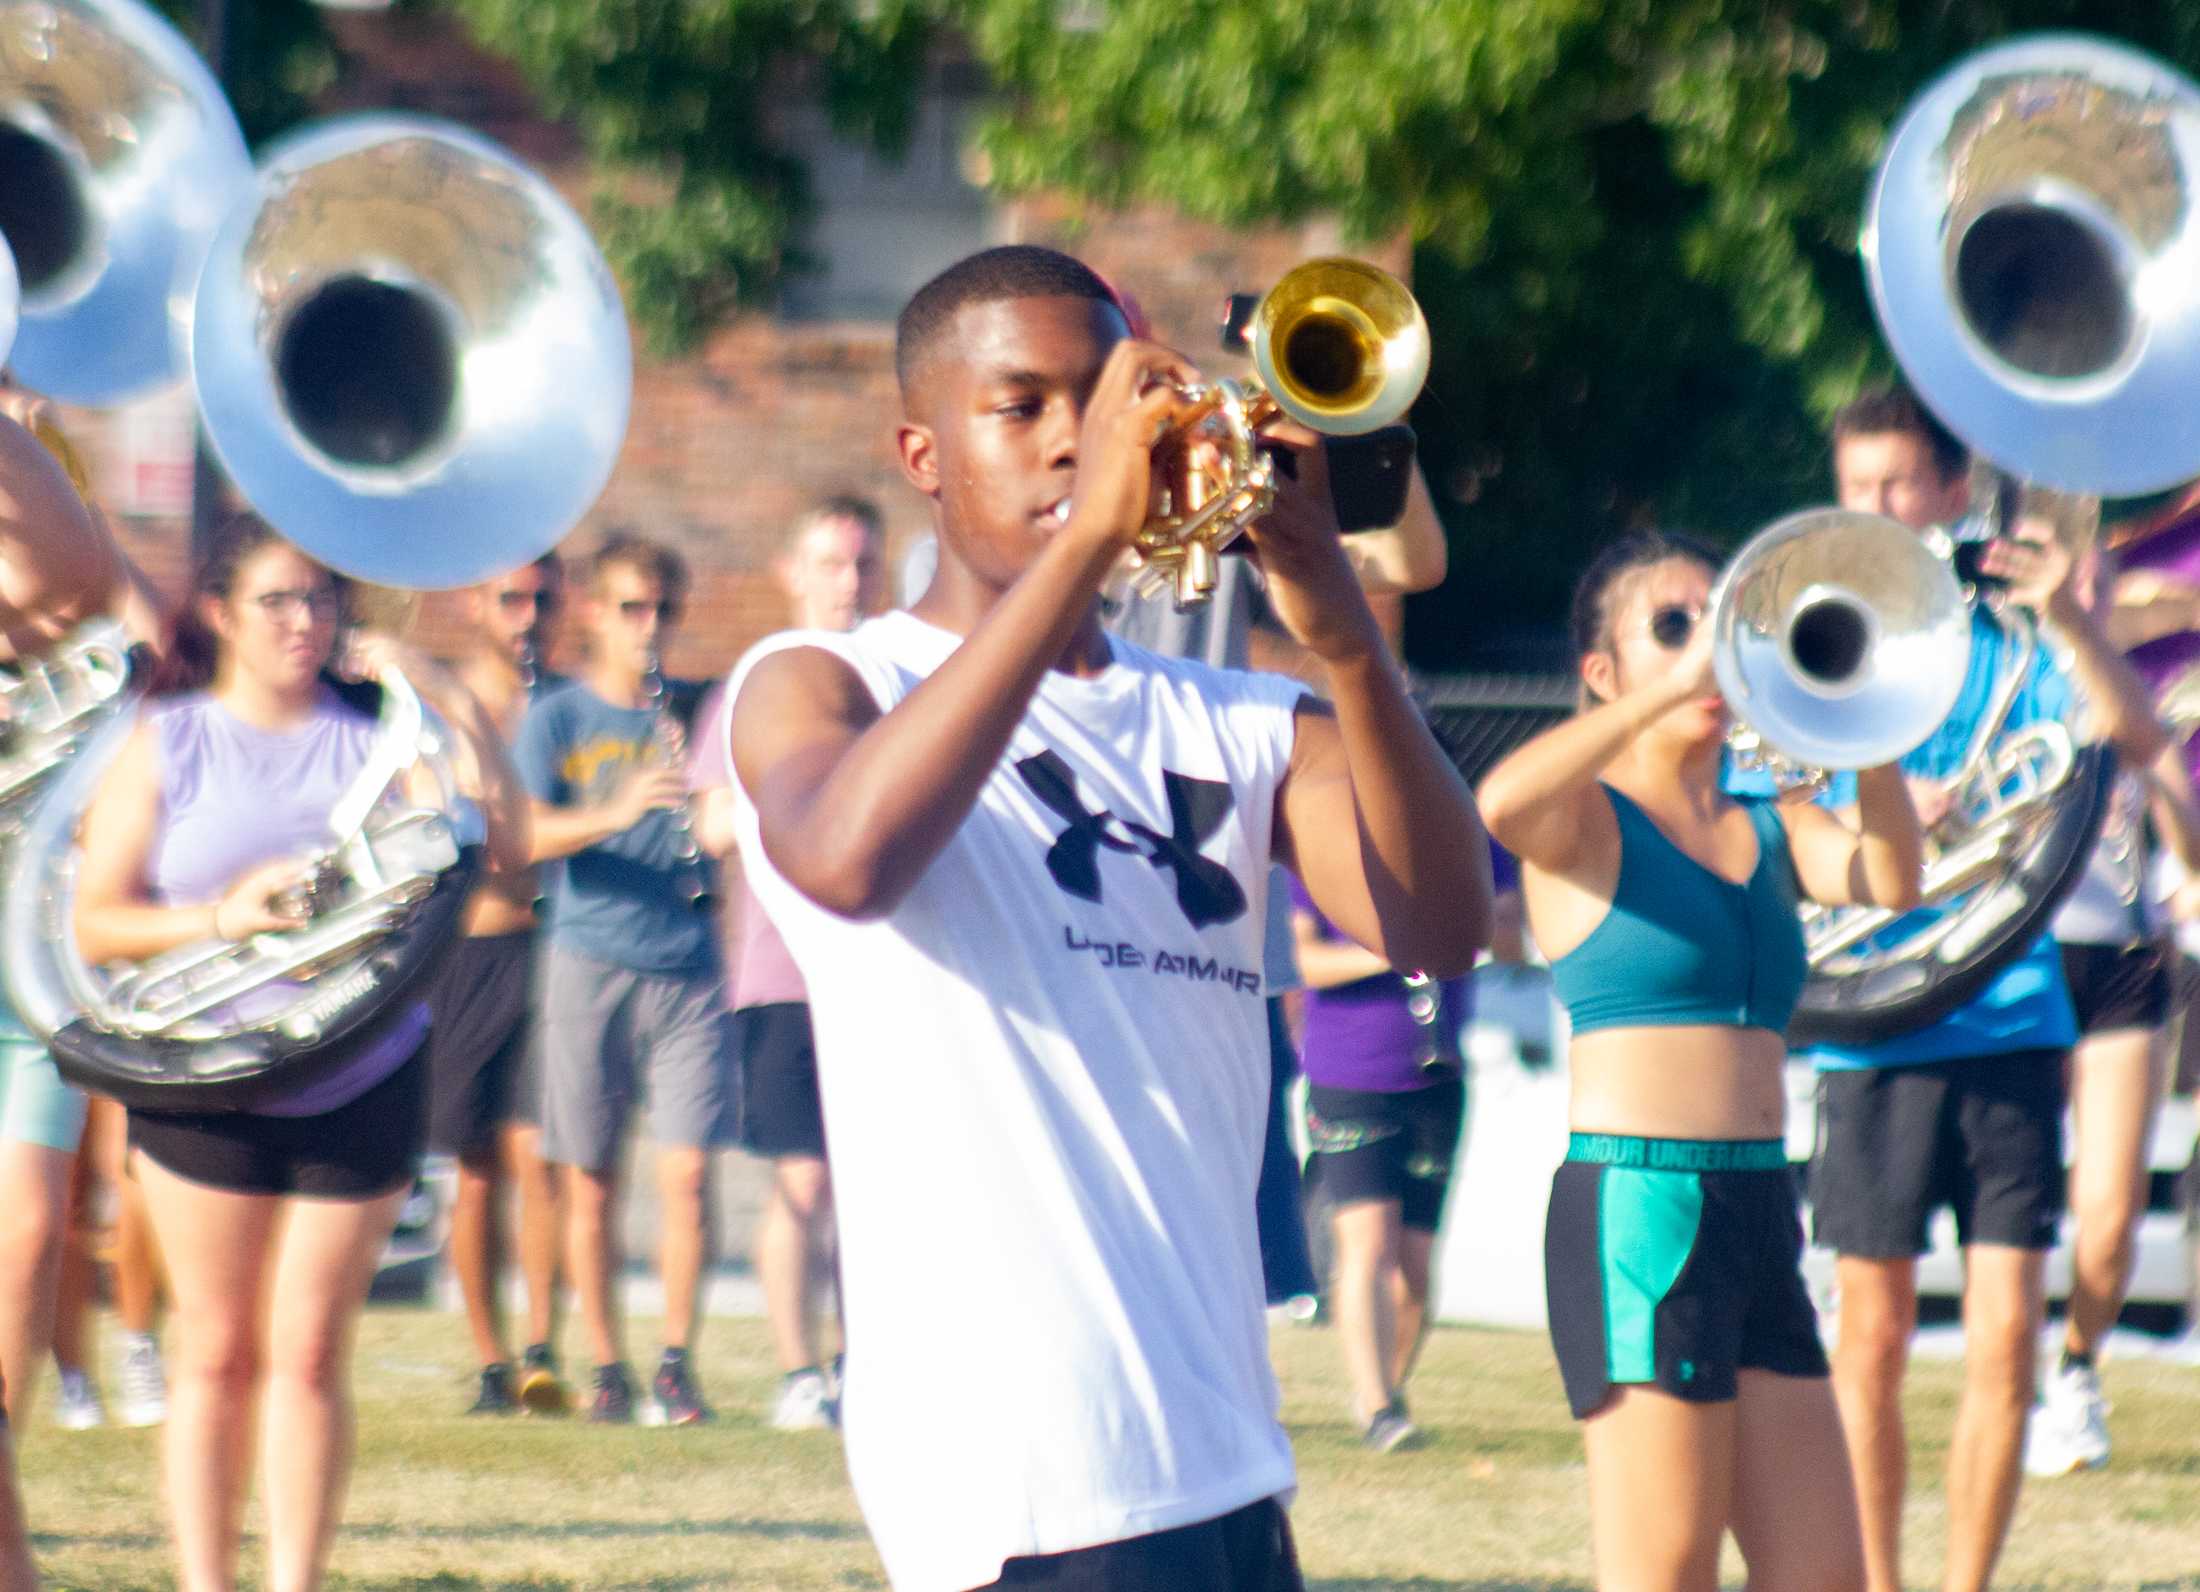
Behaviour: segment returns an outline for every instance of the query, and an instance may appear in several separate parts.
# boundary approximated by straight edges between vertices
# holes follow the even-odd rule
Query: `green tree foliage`
[[[2183,63],[2200,55],[2200,9],[2154,0],[1337,0],[452,0],[488,43],[513,55],[608,164],[607,231],[637,314],[659,347],[680,347],[739,297],[760,298],[801,259],[802,153],[774,142],[769,106],[791,92],[821,93],[840,129],[895,148],[931,51],[965,51],[990,75],[1000,98],[980,135],[992,184],[1004,192],[1055,189],[1103,206],[1158,200],[1234,225],[1335,216],[1351,243],[1407,234],[1437,344],[1435,374],[1416,421],[1471,595],[1454,587],[1416,610],[1416,658],[1445,665],[1487,655],[1505,614],[1548,622],[1586,548],[1621,524],[1655,518],[1732,538],[1825,491],[1820,423],[1883,360],[1862,291],[1854,243],[1867,178],[1888,125],[1915,91],[1964,52],[2014,32],[2065,26],[2110,32]]]
[[[226,90],[248,140],[256,145],[311,113],[314,98],[334,80],[337,62],[317,7],[311,0],[188,0],[157,0],[157,7],[208,56],[222,76]],[[209,18],[219,14],[221,39],[209,38]]]

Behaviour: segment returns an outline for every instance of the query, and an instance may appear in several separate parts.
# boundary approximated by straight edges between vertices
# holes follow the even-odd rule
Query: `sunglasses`
[[[506,611],[515,613],[528,608],[535,608],[545,612],[556,612],[560,605],[558,595],[548,592],[531,592],[515,590],[505,590],[498,593],[496,599],[498,606]]]
[[[653,603],[641,600],[625,600],[617,604],[619,615],[628,622],[639,623],[653,615],[661,624],[675,621],[681,614],[681,604],[670,600],[661,600]]]
[[[1645,628],[1653,641],[1665,651],[1679,651],[1685,647],[1702,617],[1702,610],[1696,606],[1676,605],[1661,606],[1652,613]]]

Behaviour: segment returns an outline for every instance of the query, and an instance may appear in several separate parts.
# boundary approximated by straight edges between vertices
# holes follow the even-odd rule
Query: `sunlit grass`
[[[707,1430],[598,1429],[571,1422],[466,1420],[471,1374],[456,1316],[401,1310],[375,1312],[364,1325],[359,1358],[361,1453],[333,1569],[336,1586],[384,1589],[846,1589],[884,1586],[829,1434],[778,1434],[762,1423],[775,1380],[761,1322],[712,1320],[699,1348],[703,1379],[721,1419]],[[1361,1452],[1344,1413],[1343,1381],[1331,1333],[1287,1327],[1274,1340],[1303,1481],[1294,1521],[1310,1585],[1333,1592],[1486,1592],[1589,1584],[1582,1461],[1544,1338],[1529,1334],[1445,1329],[1432,1337],[1413,1390],[1414,1413],[1431,1434],[1425,1447],[1380,1458]],[[1998,1587],[2200,1589],[2200,1369],[2130,1362],[2106,1370],[2118,1451],[2111,1470],[2027,1488]],[[118,1589],[174,1585],[157,1497],[155,1433],[112,1430],[70,1435],[51,1428],[51,1382],[22,1454],[38,1560],[55,1586]],[[1927,1359],[1915,1365],[1910,1397],[1918,1449],[1906,1568],[1914,1586],[1937,1581],[1942,1516],[1937,1473],[1961,1368]],[[258,1585],[257,1546],[247,1543],[246,1578]]]

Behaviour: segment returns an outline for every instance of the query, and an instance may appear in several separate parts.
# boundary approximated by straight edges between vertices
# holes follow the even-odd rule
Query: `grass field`
[[[712,1320],[699,1351],[707,1390],[722,1418],[707,1430],[597,1430],[566,1422],[473,1422],[458,1415],[472,1391],[457,1317],[394,1309],[366,1320],[359,1357],[361,1454],[332,1571],[337,1587],[462,1592],[472,1589],[852,1589],[884,1586],[829,1434],[774,1434],[759,1417],[774,1384],[761,1322]],[[1378,1459],[1362,1453],[1342,1413],[1342,1382],[1330,1333],[1287,1327],[1274,1340],[1303,1481],[1294,1520],[1310,1585],[1322,1592],[1485,1592],[1589,1585],[1583,1471],[1545,1340],[1533,1334],[1445,1330],[1433,1336],[1414,1389],[1415,1414],[1431,1432],[1426,1447]],[[2130,1362],[2107,1370],[2117,1448],[2111,1470],[2027,1488],[1999,1586],[2010,1588],[2200,1589],[2200,1369]],[[50,1380],[22,1454],[37,1555],[53,1585],[103,1590],[173,1585],[156,1494],[155,1434],[110,1430],[65,1435],[49,1426]],[[1941,1519],[1937,1475],[1959,1367],[1921,1360],[1911,1383],[1918,1479],[1908,1523],[1908,1580],[1921,1587],[1937,1579]],[[248,1541],[246,1576],[256,1584],[258,1560]]]

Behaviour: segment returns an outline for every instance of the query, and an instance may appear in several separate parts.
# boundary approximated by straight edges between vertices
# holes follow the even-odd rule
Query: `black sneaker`
[[[1361,1440],[1363,1447],[1378,1453],[1387,1453],[1415,1444],[1420,1436],[1419,1430],[1411,1420],[1402,1397],[1394,1396],[1387,1405],[1370,1420],[1363,1432]]]
[[[634,1395],[630,1373],[623,1361],[597,1366],[594,1373],[594,1390],[587,1417],[591,1422],[615,1424],[631,1423],[634,1418]]]
[[[508,1415],[516,1412],[520,1406],[513,1393],[510,1366],[502,1361],[482,1366],[479,1376],[479,1391],[476,1401],[465,1413],[471,1416]]]
[[[652,1381],[650,1398],[642,1413],[644,1424],[656,1426],[681,1426],[707,1422],[715,1418],[695,1386],[687,1354],[684,1350],[667,1348]]]
[[[535,1343],[524,1350],[516,1391],[518,1403],[529,1415],[564,1416],[571,1412],[573,1405],[572,1390],[563,1382],[554,1353],[548,1343]]]

